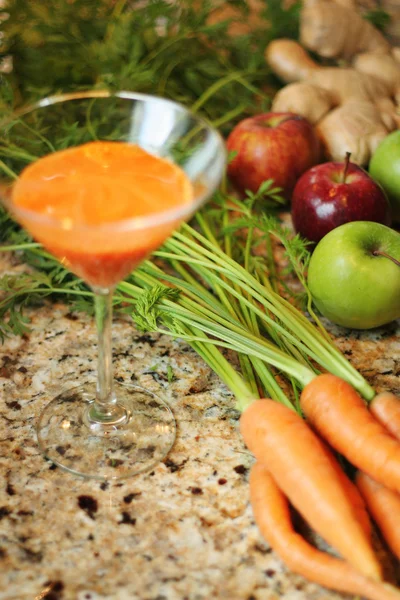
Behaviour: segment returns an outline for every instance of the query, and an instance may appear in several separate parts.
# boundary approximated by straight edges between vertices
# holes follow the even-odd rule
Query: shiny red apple
[[[304,118],[292,113],[274,113],[270,112],[257,115],[243,120],[232,130],[227,140],[227,148],[229,152],[236,152],[235,156],[228,166],[228,175],[235,188],[243,194],[247,189],[255,193],[263,181],[273,178],[275,186],[281,187],[286,198],[290,200],[291,193],[299,176],[312,166],[318,163],[320,156],[320,144],[313,126]]]
[[[328,162],[315,166],[304,173],[299,179],[293,191],[292,198],[292,219],[295,230],[310,241],[317,242],[331,230],[345,223],[355,221],[371,221],[390,226],[392,221],[392,216],[390,204],[384,190],[361,167],[349,161],[349,155],[343,163],[337,162]]]

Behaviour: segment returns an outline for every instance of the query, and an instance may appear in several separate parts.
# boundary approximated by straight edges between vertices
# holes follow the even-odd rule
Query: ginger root
[[[304,0],[300,18],[301,44],[291,40],[282,39],[271,42],[266,49],[265,58],[273,71],[283,82],[290,83],[277,93],[272,104],[272,111],[291,111],[306,117],[316,126],[328,159],[342,161],[347,151],[352,153],[352,161],[361,165],[367,165],[378,143],[390,132],[400,126],[400,48],[392,48],[382,34],[360,16],[352,5],[352,0]],[[347,66],[323,66],[310,57],[307,50],[314,50],[323,57],[348,59],[352,62]]]
[[[301,13],[300,30],[300,43],[310,50],[325,58],[341,58],[348,59],[361,52],[380,52],[387,53],[390,49],[390,43],[374,26],[361,16],[351,4],[347,5],[341,2],[329,0],[306,0]]]
[[[369,52],[356,55],[353,61],[353,65],[356,70],[385,82],[388,87],[389,93],[395,100],[397,104],[400,104],[400,63],[395,57],[395,53],[393,52],[385,54]],[[400,47],[399,50],[399,58],[400,61]]]
[[[275,95],[273,106],[273,110],[277,112],[293,112],[305,117],[313,124],[317,123],[334,105],[331,94],[327,91],[315,85],[305,82],[297,82],[285,86]]]
[[[294,40],[286,39],[280,39],[270,42],[265,51],[265,58],[274,73],[285,83],[289,83],[307,79],[315,69],[319,69],[319,65],[310,57],[305,49]]]
[[[345,104],[333,110],[317,124],[316,128],[326,154],[334,160],[342,161],[347,152],[351,153],[352,161],[362,165],[367,163],[381,141],[387,136],[388,132],[382,121],[378,110],[372,103],[358,100],[350,100]]]

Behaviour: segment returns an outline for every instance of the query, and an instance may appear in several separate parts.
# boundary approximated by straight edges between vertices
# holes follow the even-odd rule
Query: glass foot
[[[121,413],[121,419],[117,422],[94,427],[88,418],[93,409],[96,392],[96,384],[86,384],[63,392],[47,405],[40,416],[37,426],[37,431],[39,446],[44,455],[58,466],[74,474],[87,478],[102,480],[124,479],[153,468],[166,456],[174,443],[176,432],[175,420],[169,406],[156,395],[142,388],[114,382],[114,390]]]

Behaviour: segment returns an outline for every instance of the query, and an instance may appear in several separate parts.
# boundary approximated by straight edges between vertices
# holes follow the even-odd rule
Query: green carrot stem
[[[304,387],[313,380],[316,376],[310,369],[306,368],[299,369],[299,365],[289,359],[287,362],[278,360],[276,355],[269,357],[256,346],[249,343],[245,339],[241,340],[233,336],[230,341],[225,341],[221,339],[217,339],[212,330],[200,324],[200,327],[203,332],[208,333],[211,337],[208,338],[207,343],[238,352],[243,352],[267,362],[280,370],[290,377],[292,377],[298,382],[301,387]],[[177,338],[181,338],[186,340],[190,343],[198,338],[183,335],[181,332],[177,333],[170,331],[170,335]],[[190,324],[190,321],[181,317],[182,323]],[[159,332],[166,333],[163,329]]]
[[[256,370],[266,390],[268,390],[270,396],[291,407],[291,404],[262,360],[252,357],[251,358],[251,362],[256,365]],[[246,371],[245,375],[246,381],[248,382],[254,397],[254,395],[256,388],[253,381],[253,376],[250,371]],[[133,287],[125,282],[122,282],[117,288],[132,293]],[[208,357],[206,361],[220,376],[222,380],[227,383],[217,364],[211,365]],[[202,335],[203,342],[206,338],[208,345],[210,342],[203,333]],[[194,348],[194,341],[192,344],[192,338],[189,336],[188,340]],[[241,397],[236,390],[235,394],[239,399]],[[196,328],[198,333],[197,338],[199,340],[199,333],[201,330]],[[196,345],[196,351],[200,351],[200,347]],[[234,349],[234,346],[230,345],[229,348]],[[199,352],[203,357],[205,357],[203,353]],[[140,287],[135,290],[139,291]],[[240,358],[248,358],[243,356]],[[196,329],[193,326],[192,329]]]
[[[11,252],[30,249],[41,248],[41,244],[28,242],[26,243],[20,244],[16,244],[8,245],[4,246],[0,245],[0,252]]]
[[[202,317],[194,314],[190,311],[186,311],[172,302],[165,299],[164,302],[167,307],[171,318],[175,317],[179,318],[179,321],[189,325],[193,324],[204,332],[219,339],[218,344],[223,345],[225,340],[231,345],[225,346],[237,351],[250,354],[259,358],[288,374],[293,376],[298,380],[301,385],[305,386],[315,375],[310,369],[300,364],[271,344],[270,347],[266,341],[261,343],[255,336],[243,335],[243,332],[238,333]]]
[[[264,363],[258,359],[257,360],[256,371],[262,380],[264,385],[274,386],[271,396],[285,403],[288,403],[287,399],[276,383],[273,376]],[[179,304],[182,306],[207,317],[211,320],[215,319],[216,315],[206,307],[200,309],[198,302],[185,298],[179,300]],[[224,324],[229,329],[234,326],[237,332],[243,332],[243,336],[247,336],[246,331],[242,326],[232,323],[228,323],[224,320],[219,321]],[[252,377],[251,371],[247,370],[245,375],[250,378]],[[220,334],[220,338],[223,339],[223,334]],[[250,362],[256,363],[256,359],[255,359]],[[243,366],[243,356],[241,360]],[[153,283],[157,283],[155,280]],[[270,348],[274,348],[271,345]],[[244,367],[247,369],[247,365]]]
[[[269,397],[273,398],[277,400],[286,406],[293,409],[293,406],[272,374],[269,369],[266,369],[263,361],[253,356],[251,360],[258,375],[262,383],[264,388],[268,391]]]
[[[277,278],[277,273],[275,264],[272,258],[272,243],[270,234],[266,234],[265,239],[267,250],[266,254],[268,258],[268,265],[269,277],[264,278],[269,282],[271,291],[277,292],[277,288],[276,284]]]
[[[182,323],[195,326],[207,334],[215,336],[219,340],[218,344],[222,345],[228,340],[230,349],[250,354],[270,364],[295,377],[303,386],[315,376],[312,370],[293,359],[266,340],[261,339],[247,331],[240,326],[227,322],[221,317],[210,317],[207,310],[202,307],[197,307],[187,299],[175,302],[164,298],[161,303],[167,308],[167,312],[170,318],[176,318]],[[131,284],[123,281],[117,288],[129,292]],[[185,309],[185,304],[190,307]]]
[[[307,342],[316,354],[324,354],[324,362],[317,358],[318,362],[327,369],[344,378],[356,388],[367,400],[372,398],[375,393],[365,380],[350,364],[332,344],[319,333],[298,310],[292,307],[292,315],[284,310],[290,304],[275,293],[269,294],[269,298],[264,287],[253,277],[248,274],[243,267],[222,253],[212,248],[213,252],[209,249],[210,244],[206,238],[185,224],[182,231],[188,230],[201,244],[195,242],[178,232],[167,242],[167,246],[176,247],[180,254],[182,260],[189,261],[187,254],[196,256],[200,254],[209,259],[208,265],[195,258],[192,263],[208,268],[212,268],[210,263],[216,262],[220,266],[221,272],[225,273],[230,270],[230,276],[241,283],[243,289],[252,290],[253,297],[279,318],[289,329],[296,332],[300,339],[307,337]],[[287,331],[282,327],[282,333],[287,336]],[[283,305],[283,309],[278,308]]]
[[[236,397],[238,409],[242,411],[254,400],[259,398],[257,391],[250,388],[239,374],[235,370],[232,366],[214,346],[205,342],[206,337],[194,327],[191,327],[192,333],[197,336],[198,341],[190,342],[193,348],[219,377]]]
[[[12,179],[18,179],[18,175],[11,169],[8,166],[5,162],[0,159],[0,168],[6,175]]]
[[[215,128],[219,128],[223,125],[235,119],[247,109],[247,105],[241,102],[238,106],[232,109],[219,118],[212,121],[211,123]]]
[[[258,394],[258,385],[252,362],[249,356],[245,355],[241,353],[238,353],[238,357],[241,369],[245,380],[248,384],[252,391],[255,395],[256,398]]]
[[[237,81],[245,87],[248,87],[248,83],[243,79],[244,72],[233,72],[221,78],[214,83],[205,91],[191,107],[192,112],[196,113],[209,99],[223,87],[229,83],[233,81]]]
[[[264,362],[255,357],[250,357],[250,361],[253,365],[258,375],[263,386],[268,392],[270,396],[285,404],[291,404],[276,381],[274,376],[266,366]],[[231,306],[230,313],[235,314],[238,321],[247,325],[250,331],[259,337],[260,335],[257,321],[253,312],[249,311],[247,306],[239,298],[234,299],[229,295],[228,306]],[[206,217],[198,212],[197,220],[204,234],[207,238],[215,247],[220,248],[217,240]],[[249,269],[250,251],[253,231],[248,234],[245,252],[245,267]],[[231,249],[230,238],[225,235],[225,253],[231,257]],[[248,376],[248,366],[244,359],[243,355],[240,355],[240,360],[244,373]],[[223,214],[223,221],[225,228],[229,221],[226,209]],[[221,289],[219,285],[217,292],[221,299]],[[233,306],[237,303],[238,307],[237,312]],[[237,292],[238,288],[233,284]],[[228,296],[223,295],[224,298]]]
[[[51,152],[55,152],[55,149],[53,145],[50,141],[37,130],[28,125],[28,123],[22,119],[18,119],[18,124],[26,129],[32,134],[45,144]],[[32,160],[36,160],[38,158],[36,157],[32,157]]]
[[[252,317],[252,315],[248,310],[247,306],[242,303],[240,298],[233,298],[229,291],[225,292],[215,279],[210,282],[207,270],[203,270],[197,269],[197,271],[207,283],[211,284],[212,287],[229,313],[235,317],[240,322],[249,326],[255,325],[255,321]],[[216,249],[220,249],[217,239],[212,231],[207,218],[200,213],[198,213],[196,217],[202,229],[204,234]],[[225,282],[227,278],[221,273],[221,276]]]
[[[331,356],[324,350],[325,358],[320,355],[316,354],[303,345],[301,341],[291,334],[283,327],[278,323],[270,318],[262,311],[256,307],[248,300],[228,286],[230,293],[237,296],[244,303],[248,305],[250,309],[256,312],[261,319],[265,320],[290,340],[300,351],[305,352],[314,360],[328,370],[333,370],[329,360]],[[202,308],[203,314],[212,320],[213,319],[225,326],[228,330],[233,328],[238,334],[246,335],[242,328],[221,316],[209,311],[206,307]],[[349,381],[354,385],[356,384],[366,398],[372,398],[374,393],[362,377],[355,371],[358,376],[357,378]],[[185,299],[186,304],[192,311],[196,311],[198,308],[194,302],[188,299]],[[223,287],[227,285],[222,279],[218,279],[219,285]],[[292,364],[290,374],[296,378],[296,374]],[[264,339],[261,343],[263,350],[268,346]],[[199,262],[195,259],[186,261],[191,264]],[[267,361],[276,366],[269,355]],[[260,344],[260,339],[253,335],[253,341],[256,340]],[[264,299],[261,297],[256,299],[263,303]],[[184,259],[184,257],[176,256],[177,260]],[[139,273],[139,277],[144,278],[143,274]],[[307,333],[300,331],[300,336]],[[265,360],[265,355],[258,355]],[[209,278],[213,277],[209,272]],[[283,368],[281,362],[279,368]],[[291,309],[294,308],[288,303]],[[310,368],[306,370],[310,373]],[[223,336],[219,338],[224,340]],[[271,345],[269,345],[269,350],[271,349]],[[248,288],[247,291],[252,292]],[[304,364],[300,365],[304,368]],[[278,312],[278,317],[281,317]],[[226,331],[223,332],[226,336]],[[161,251],[159,254],[163,254]],[[293,322],[292,327],[293,330]]]
[[[321,357],[316,354],[300,341],[302,333],[301,330],[298,338],[282,326],[279,322],[274,320],[263,311],[256,306],[241,293],[236,291],[233,287],[225,283],[222,278],[218,278],[220,286],[229,288],[231,294],[239,299],[260,317],[264,321],[269,325],[274,327],[282,335],[287,338],[300,349],[308,354],[315,360],[325,367],[325,363]],[[257,294],[246,284],[239,280],[242,289],[251,295],[266,308],[277,316],[279,320],[283,322],[287,320],[282,312],[272,304],[267,301],[261,296]],[[201,264],[220,273],[226,273],[226,269],[219,267],[214,267],[211,263],[207,265],[203,261],[199,261],[186,257],[181,257],[178,255],[174,255],[174,259],[184,261],[192,265],[196,265]],[[207,278],[211,280],[214,277],[210,271]],[[163,256],[167,253],[157,252],[157,256]],[[292,325],[291,330],[295,329],[293,326],[293,321],[288,322]],[[231,273],[232,278],[236,276]]]
[[[27,161],[28,162],[32,162],[38,159],[39,157],[23,151],[17,148],[14,148],[1,145],[0,148],[0,155],[7,156],[11,158],[15,158]],[[2,163],[3,168],[4,163]]]

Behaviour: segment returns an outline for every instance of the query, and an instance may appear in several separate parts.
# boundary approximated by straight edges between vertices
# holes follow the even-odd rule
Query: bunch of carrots
[[[253,402],[242,414],[240,429],[246,444],[257,459],[250,476],[250,494],[254,515],[261,532],[284,562],[294,571],[326,587],[376,600],[388,600],[400,598],[400,591],[382,581],[382,570],[372,547],[370,513],[396,557],[400,558],[400,400],[391,393],[378,394],[368,408],[352,386],[335,375],[322,374],[317,376],[302,390],[300,402],[306,421],[290,409],[272,400],[264,399]],[[320,551],[295,532],[290,518],[289,501],[313,529],[341,554],[342,560]],[[354,484],[345,474],[330,447],[342,454],[358,469]]]
[[[243,211],[247,234],[244,259],[237,262],[233,254],[232,235],[226,218],[222,242],[205,215],[197,215],[198,228],[184,225],[155,255],[169,265],[168,269],[158,267],[156,261],[148,261],[117,286],[114,303],[133,308],[133,316],[142,329],[164,332],[186,339],[234,393],[241,411],[240,429],[246,444],[256,459],[250,475],[250,496],[256,523],[273,549],[292,570],[321,585],[374,600],[400,600],[400,590],[383,581],[382,570],[372,544],[371,516],[396,557],[400,560],[400,400],[391,393],[377,394],[343,356],[323,332],[277,292],[251,259],[252,232],[263,224],[237,203],[234,209]],[[13,287],[7,281],[5,303],[23,302],[26,296],[54,293],[74,294],[86,299],[92,292],[65,279],[58,272],[53,281],[50,276],[24,281]],[[293,529],[289,508],[291,503],[309,525],[342,556],[337,558],[314,547]],[[41,265],[48,274],[57,269],[55,260],[36,243],[20,243],[1,250],[22,250],[28,262]],[[293,387],[296,400],[294,404],[287,399],[270,370],[271,366],[287,376]],[[219,347],[235,350],[238,354],[243,376],[226,360]],[[335,453],[341,455],[357,469],[354,481],[346,475]],[[260,390],[274,399],[259,399]]]
[[[273,399],[246,400],[242,407],[240,430],[246,444],[256,458],[250,477],[250,495],[254,516],[261,532],[279,556],[292,570],[321,585],[343,592],[355,594],[374,600],[400,600],[400,590],[382,580],[382,569],[372,544],[372,517],[395,556],[400,560],[400,399],[392,393],[371,394],[367,387],[359,386],[368,397],[368,405],[349,381],[335,374],[325,372],[311,375],[305,385],[303,377],[298,411]],[[219,274],[219,282],[211,285],[215,294],[220,294],[218,286],[229,286],[229,266],[216,247],[212,258],[206,252],[215,241],[205,219],[199,218],[205,237],[185,226],[187,240],[178,233],[159,254],[164,259],[185,261],[198,275],[204,273],[196,264],[201,258],[192,253],[194,237],[202,260],[211,259],[206,265],[210,273],[214,267]],[[314,547],[295,531],[291,521],[289,503],[299,512],[312,529],[343,557],[337,558]],[[235,282],[244,296],[259,287],[245,274],[246,284],[240,282],[240,267],[236,265]],[[357,470],[354,482],[344,472],[336,454],[342,455]],[[297,324],[306,327],[304,316],[287,307]],[[266,292],[276,308],[285,306],[284,300]],[[289,366],[283,365],[283,371],[295,373]],[[210,364],[218,373],[218,366],[211,360]],[[237,392],[228,380],[229,385],[238,396],[244,392]],[[249,320],[246,328],[254,332]],[[332,361],[332,370],[340,371]],[[320,336],[315,328],[315,339]],[[286,329],[290,328],[289,318]]]

